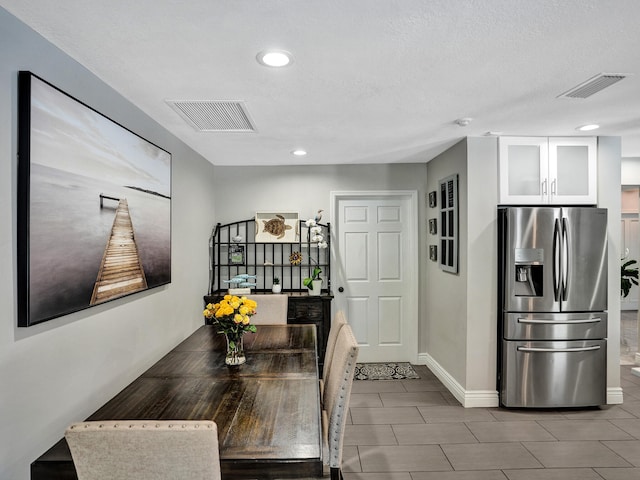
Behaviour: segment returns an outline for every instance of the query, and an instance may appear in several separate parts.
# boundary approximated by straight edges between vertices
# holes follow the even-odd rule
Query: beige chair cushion
[[[336,340],[330,375],[325,381],[323,405],[328,420],[323,428],[326,433],[326,443],[328,447],[329,454],[326,460],[331,468],[340,468],[342,461],[342,450],[345,426],[348,413],[350,397],[359,348],[350,326],[346,324],[341,327]]]
[[[143,479],[166,480],[186,479],[193,480],[221,480],[218,445],[217,426],[213,421],[123,421],[112,421],[82,422],[71,425],[65,432],[65,437],[69,445],[79,480],[135,480]]]
[[[322,399],[324,388],[324,384],[329,375],[334,350],[337,337],[340,329],[347,321],[343,311],[339,309],[334,316],[327,340],[324,361],[322,377],[320,381],[320,393]]]
[[[253,295],[246,295],[246,297],[257,302],[257,313],[251,317],[251,323],[256,325],[267,324],[287,324],[288,295],[284,294],[255,294]]]

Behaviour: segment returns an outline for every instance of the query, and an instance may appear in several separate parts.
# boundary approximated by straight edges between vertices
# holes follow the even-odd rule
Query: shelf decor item
[[[302,261],[303,257],[302,255],[299,251],[295,251],[290,254],[289,258],[289,262],[293,265],[300,265]]]
[[[309,289],[309,295],[313,296],[317,296],[321,295],[322,283],[322,279],[319,274],[323,273],[321,269],[317,264],[313,269],[311,276],[304,279],[302,284]]]
[[[322,214],[322,210],[318,210],[318,212],[314,218],[308,219],[305,223],[308,230],[308,241],[319,249],[326,249],[328,245],[324,238],[322,227],[317,223],[320,221]],[[309,289],[309,295],[313,296],[317,296],[321,295],[322,287],[322,279],[320,275],[322,271],[319,265],[310,257],[310,264],[316,263],[312,271],[311,276],[304,279],[302,284]]]
[[[256,313],[257,303],[253,300],[243,297],[239,297],[232,295],[226,295],[219,303],[207,305],[203,313],[204,317],[210,320],[217,329],[217,333],[224,334],[226,339],[227,346],[225,360],[225,364],[229,366],[238,366],[244,364],[246,361],[243,345],[243,336],[245,332],[256,332],[256,326],[250,323],[250,317]]]
[[[272,289],[272,293],[281,293],[282,286],[281,286],[279,277],[274,277],[273,280]]]
[[[322,226],[318,225],[321,215],[322,210],[319,210],[318,213],[314,219],[308,219],[305,223],[308,229],[309,241],[316,244],[319,249],[327,248],[328,244],[324,239],[322,232]]]
[[[255,218],[255,242],[283,243],[293,243],[298,242],[300,235],[298,212],[257,212]]]
[[[245,247],[242,245],[230,245],[228,255],[229,264],[234,265],[245,265]]]

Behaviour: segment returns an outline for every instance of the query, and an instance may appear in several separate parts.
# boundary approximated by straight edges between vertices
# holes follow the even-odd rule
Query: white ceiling
[[[215,165],[259,165],[424,162],[466,136],[480,136],[491,131],[511,135],[579,135],[574,128],[590,122],[602,125],[596,134],[621,136],[623,157],[640,157],[640,0],[141,0],[0,0],[0,5],[69,54]],[[258,133],[196,132],[165,101],[170,100],[243,100]],[[587,99],[557,98],[560,94],[600,73],[630,73],[627,78]],[[261,66],[256,60],[256,53],[267,48],[282,48],[294,54],[294,63],[280,70]],[[300,146],[310,153],[300,160],[289,153]],[[472,117],[470,125],[462,128],[453,122],[460,117]]]

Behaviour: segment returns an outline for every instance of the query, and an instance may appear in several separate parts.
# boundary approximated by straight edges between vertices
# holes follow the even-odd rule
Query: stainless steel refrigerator
[[[499,207],[498,212],[499,262],[498,383],[501,405],[508,407],[570,407],[602,405],[606,403],[607,288],[607,210],[590,207]]]

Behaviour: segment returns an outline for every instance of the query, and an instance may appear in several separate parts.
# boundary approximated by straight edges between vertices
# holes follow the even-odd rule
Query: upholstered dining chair
[[[287,324],[288,295],[284,294],[254,294],[252,295],[246,295],[246,297],[257,302],[257,313],[251,317],[251,323],[256,325],[267,324]]]
[[[339,330],[335,345],[330,373],[325,383],[323,399],[323,431],[325,455],[323,457],[330,470],[331,480],[343,480],[341,469],[344,431],[348,414],[350,396],[351,392],[359,349],[358,345],[351,328],[348,324],[344,324]]]
[[[193,480],[221,480],[217,426],[213,421],[186,421],[182,420],[168,421],[139,420],[133,421],[122,420],[120,421],[96,421],[75,423],[68,427],[65,433],[79,480],[135,480],[143,479],[166,480],[186,479]]]
[[[322,377],[320,380],[320,393],[322,398],[324,390],[324,385],[329,375],[334,349],[338,334],[342,326],[347,323],[347,321],[343,311],[339,309],[334,316],[329,332],[326,345]]]

